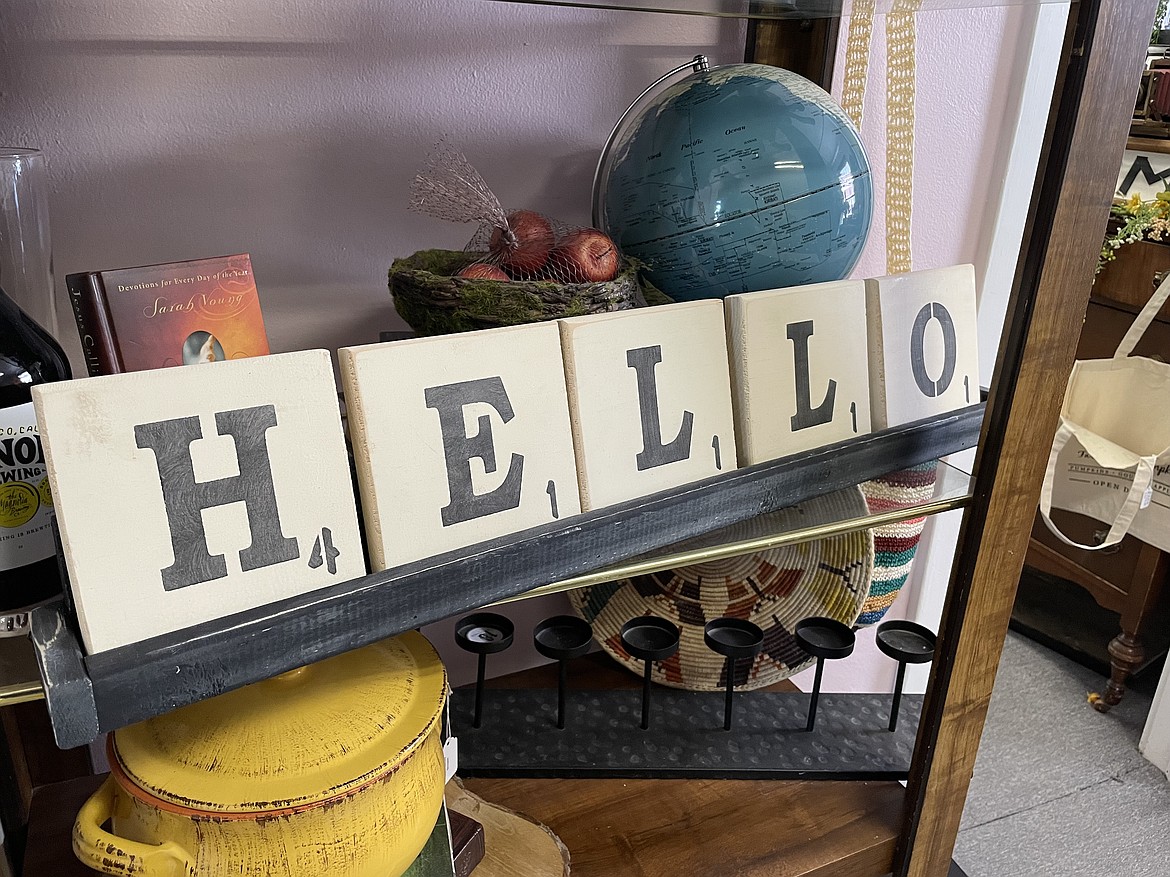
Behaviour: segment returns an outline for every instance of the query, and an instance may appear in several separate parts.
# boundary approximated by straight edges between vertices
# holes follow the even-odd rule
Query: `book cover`
[[[455,877],[457,872],[447,806],[444,802],[436,819],[435,826],[427,842],[412,865],[408,868],[402,877]]]
[[[270,352],[249,254],[236,255],[123,269],[67,275],[66,280],[90,375],[117,373],[258,356]]]

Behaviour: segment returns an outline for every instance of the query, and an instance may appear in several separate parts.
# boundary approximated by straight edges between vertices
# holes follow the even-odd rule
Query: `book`
[[[455,862],[456,854],[453,844],[448,810],[445,801],[441,808],[431,835],[416,859],[401,877],[456,877],[457,867]]]
[[[97,272],[67,274],[66,283],[89,374],[102,375],[264,355],[270,351],[249,254],[234,255]]]

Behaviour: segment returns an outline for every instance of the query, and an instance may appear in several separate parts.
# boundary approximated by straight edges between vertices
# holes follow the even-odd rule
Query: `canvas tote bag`
[[[1166,276],[1122,339],[1112,359],[1077,360],[1070,375],[1058,428],[1053,442],[1040,498],[1040,510],[1047,527],[1065,544],[1093,551],[1116,544],[1128,533],[1163,550],[1170,551],[1170,364],[1130,354],[1170,295],[1170,275]],[[1109,525],[1107,537],[1100,545],[1083,545],[1064,536],[1050,518],[1053,507],[1081,513]]]

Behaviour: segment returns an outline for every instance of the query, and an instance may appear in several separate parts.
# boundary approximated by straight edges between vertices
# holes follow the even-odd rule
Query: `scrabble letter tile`
[[[582,508],[593,509],[663,490],[736,468],[736,459],[722,301],[706,300],[560,321]]]
[[[869,329],[871,404],[874,430],[891,427],[961,408],[979,401],[978,349],[974,268],[969,264],[866,280]]]
[[[366,573],[329,352],[319,350],[38,385],[33,392],[70,582],[86,647],[90,652],[102,651],[357,577]]]
[[[371,562],[379,570],[530,528],[580,511],[559,335],[554,322],[347,348],[339,350]]]
[[[735,404],[737,443],[740,465],[749,465],[812,449],[870,432],[870,418],[865,287],[863,281],[843,281],[731,296],[725,302]]]

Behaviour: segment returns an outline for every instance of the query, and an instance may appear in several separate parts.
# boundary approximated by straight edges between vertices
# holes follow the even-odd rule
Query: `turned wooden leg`
[[[1100,712],[1106,712],[1121,701],[1126,689],[1126,683],[1129,677],[1141,664],[1145,657],[1144,647],[1137,636],[1124,631],[1111,641],[1108,648],[1111,659],[1112,672],[1104,693],[1100,695],[1090,695],[1090,701],[1095,709]]]
[[[1121,633],[1110,642],[1108,649],[1111,660],[1111,677],[1103,694],[1091,694],[1088,701],[1100,712],[1105,712],[1120,702],[1125,692],[1127,679],[1144,662],[1145,654],[1140,638],[1140,630],[1160,591],[1168,570],[1168,555],[1147,544],[1141,547],[1120,619]]]

